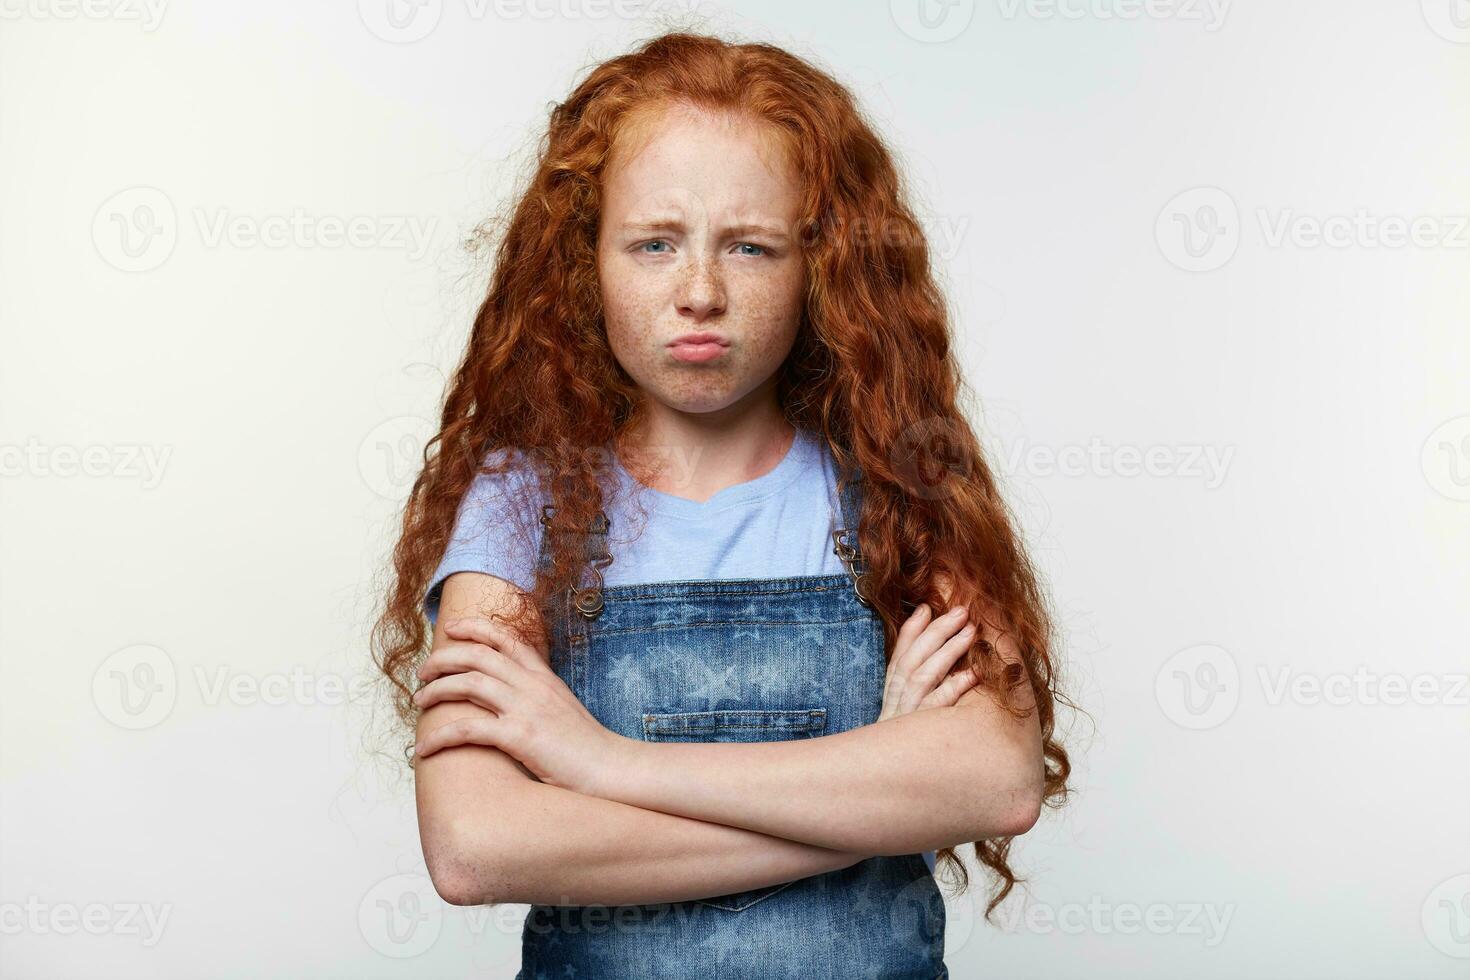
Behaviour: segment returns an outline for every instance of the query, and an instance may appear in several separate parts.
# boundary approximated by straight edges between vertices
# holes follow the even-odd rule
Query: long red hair
[[[1044,797],[1050,807],[1064,803],[1070,761],[1053,734],[1055,706],[1069,703],[1056,689],[1053,636],[1046,598],[961,403],[963,383],[954,353],[945,301],[931,274],[928,244],[908,205],[892,157],[840,83],[795,55],[766,44],[737,44],[690,33],[668,33],[596,67],[552,113],[534,171],[503,226],[488,294],[477,311],[465,352],[446,390],[438,432],[425,447],[423,465],[406,504],[384,611],[373,629],[374,658],[386,679],[397,720],[412,729],[418,713],[409,698],[431,639],[421,600],[450,539],[459,502],[477,473],[504,468],[518,449],[531,460],[554,510],[553,531],[589,528],[602,508],[604,451],[638,419],[638,389],[612,356],[603,326],[596,260],[601,176],[618,135],[637,114],[674,103],[760,120],[781,137],[800,173],[803,206],[800,234],[808,284],[798,338],[778,377],[778,399],[789,421],[824,436],[841,473],[861,466],[865,493],[858,538],[866,569],[864,592],[883,620],[890,650],[899,626],[919,602],[960,602],[1013,640],[1023,661],[1009,664],[985,643],[966,655],[983,688],[1019,717],[1018,683],[1030,681],[1044,743]],[[551,568],[537,577],[529,605],[514,620],[531,636],[565,605],[554,600],[585,575],[583,545],[575,534],[554,533]],[[975,841],[976,856],[997,876],[986,918],[1019,880],[1007,863],[1011,837]],[[970,882],[954,847],[938,855],[962,891]]]

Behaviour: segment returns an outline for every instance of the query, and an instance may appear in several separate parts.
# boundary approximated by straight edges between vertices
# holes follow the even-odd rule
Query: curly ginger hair
[[[468,344],[444,396],[441,417],[405,506],[385,607],[373,630],[373,649],[398,721],[412,729],[418,714],[410,699],[431,638],[421,602],[455,527],[457,507],[477,473],[498,471],[488,459],[512,448],[533,457],[554,511],[551,559],[515,622],[525,635],[544,643],[546,618],[567,612],[562,597],[586,570],[582,539],[567,530],[590,527],[602,509],[602,457],[640,418],[640,390],[612,355],[603,324],[596,260],[601,179],[619,134],[653,111],[676,104],[759,121],[776,133],[800,173],[802,213],[798,232],[808,285],[796,343],[777,376],[777,397],[788,421],[824,436],[840,474],[861,467],[865,493],[858,538],[866,572],[863,592],[885,625],[886,648],[891,651],[899,626],[921,601],[938,610],[956,602],[1008,640],[1020,662],[1007,662],[989,642],[977,641],[959,665],[977,671],[978,686],[1018,718],[1035,709],[1043,739],[1043,802],[1056,809],[1066,800],[1070,762],[1054,734],[1055,706],[1070,703],[1057,689],[1053,629],[1044,593],[960,401],[962,387],[945,302],[931,272],[926,238],[907,203],[895,163],[843,84],[780,47],[671,32],[595,67],[566,100],[554,106],[533,173],[514,205],[496,248],[491,285],[474,318]],[[997,878],[986,911],[987,919],[1019,880],[1007,863],[1012,837],[974,841],[976,856]],[[969,876],[952,847],[937,852],[939,861],[966,890]],[[1029,681],[1035,708],[1018,707],[1017,689]]]

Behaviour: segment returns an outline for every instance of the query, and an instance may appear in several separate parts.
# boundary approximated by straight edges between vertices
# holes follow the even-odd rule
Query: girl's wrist
[[[583,790],[584,794],[614,802],[631,803],[629,790],[636,785],[644,750],[648,743],[609,731],[608,746],[591,776],[589,785]]]

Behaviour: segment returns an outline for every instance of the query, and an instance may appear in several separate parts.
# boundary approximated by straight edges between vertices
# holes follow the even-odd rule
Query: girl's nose
[[[698,321],[722,314],[725,310],[726,297],[724,288],[714,260],[701,258],[691,262],[686,276],[681,283],[678,298],[679,312]]]

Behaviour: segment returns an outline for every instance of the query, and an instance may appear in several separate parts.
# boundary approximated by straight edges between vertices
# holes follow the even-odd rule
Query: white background
[[[955,310],[956,336],[986,439],[1056,601],[1069,691],[1092,716],[1071,722],[1077,800],[1017,843],[1014,861],[1033,886],[991,926],[977,920],[978,892],[951,901],[947,960],[955,978],[1450,978],[1470,972],[1470,784],[1466,594],[1470,594],[1470,7],[1461,0],[1216,0],[961,0],[875,3],[711,3],[675,23],[777,42],[824,65],[853,88],[905,163]],[[427,893],[408,779],[370,754],[383,719],[340,693],[371,673],[364,638],[411,463],[489,273],[462,242],[512,191],[547,117],[583,69],[667,24],[635,3],[425,1],[390,22],[385,1],[126,4],[7,0],[0,4],[0,589],[0,973],[8,977],[513,977],[523,908],[455,909]],[[363,222],[355,244],[331,239],[332,223]]]

